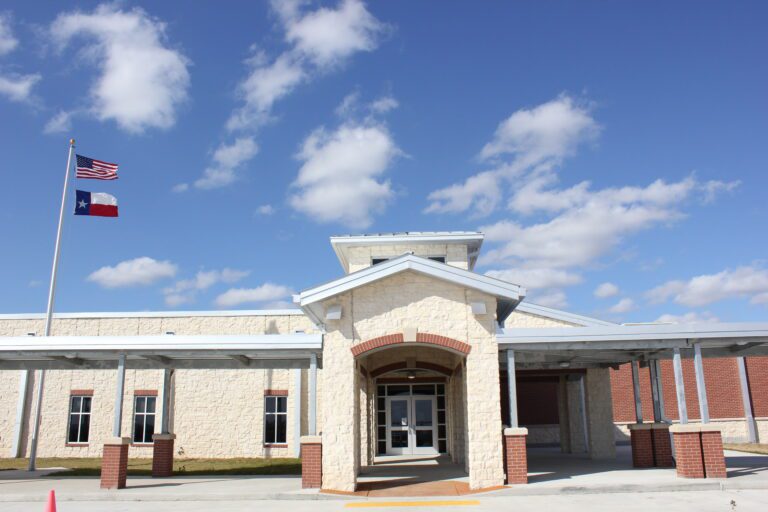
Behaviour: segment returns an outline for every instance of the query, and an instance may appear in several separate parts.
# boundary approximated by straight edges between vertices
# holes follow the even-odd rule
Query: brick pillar
[[[721,433],[718,427],[710,428],[703,425],[701,435],[701,442],[703,454],[705,474],[707,478],[726,478],[727,476]]]
[[[629,425],[632,454],[633,467],[638,468],[645,468],[654,467],[655,463],[654,457],[653,432],[651,423],[644,423],[640,424],[631,424]]]
[[[528,484],[527,471],[526,439],[528,432],[527,428],[505,428],[503,432],[504,464],[504,469],[506,476],[505,484]]]
[[[320,436],[303,436],[301,439],[302,480],[302,488],[321,488],[322,484],[322,444]]]
[[[669,429],[669,425],[665,423],[654,423],[651,431],[652,435],[654,458],[654,462],[655,466],[665,468],[674,467],[675,465],[672,453],[671,439]]]
[[[678,476],[686,478],[727,478],[720,428],[714,425],[706,424],[688,424],[686,425],[673,425],[670,429],[674,436],[677,470]]]
[[[173,475],[173,463],[175,434],[153,434],[153,441],[152,477],[169,477]]]
[[[127,468],[128,458],[128,450],[130,442],[130,438],[126,437],[117,437],[109,440],[104,444],[102,462],[100,487],[104,489],[121,489],[126,487]]]

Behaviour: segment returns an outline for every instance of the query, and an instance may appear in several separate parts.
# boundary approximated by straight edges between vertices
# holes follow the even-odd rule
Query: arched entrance
[[[468,486],[466,468],[466,387],[463,376],[464,361],[472,347],[461,341],[429,333],[419,333],[413,341],[405,341],[403,334],[388,335],[365,341],[352,348],[359,371],[360,407],[360,425],[359,450],[361,465],[358,477],[358,491],[371,495],[394,496],[418,495],[428,488],[430,493],[451,495]]]

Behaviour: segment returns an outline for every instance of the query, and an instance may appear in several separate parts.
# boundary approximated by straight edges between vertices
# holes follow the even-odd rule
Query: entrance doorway
[[[445,388],[445,383],[429,383],[407,384],[399,382],[391,383],[381,379],[377,387],[377,433],[378,443],[376,455],[435,455],[447,452],[447,422]]]
[[[435,397],[425,396],[399,396],[397,397],[387,397],[387,454],[395,455],[412,454],[438,454],[437,442],[436,401]]]

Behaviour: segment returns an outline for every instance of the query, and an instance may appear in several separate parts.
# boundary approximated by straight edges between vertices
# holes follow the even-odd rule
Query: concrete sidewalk
[[[682,479],[677,477],[674,469],[632,469],[628,447],[618,447],[617,460],[595,461],[576,456],[564,456],[556,449],[530,449],[529,484],[509,487],[496,491],[471,496],[482,500],[518,496],[547,496],[593,494],[682,492],[693,491],[733,491],[743,490],[768,491],[768,456],[726,451],[729,478],[720,480],[706,479]],[[34,475],[21,471],[1,471],[0,476],[0,503],[44,501],[51,489],[56,490],[58,501],[99,502],[128,502],[132,501],[153,502],[184,501],[184,502],[302,500],[347,501],[374,500],[367,497],[326,494],[313,490],[303,490],[298,476],[245,476],[193,477],[177,476],[170,478],[129,477],[127,490],[100,490],[97,477],[49,477],[44,470]],[[435,477],[461,479],[452,466],[445,466]],[[382,468],[378,478],[398,478],[396,468]],[[423,471],[410,464],[402,468],[406,477],[420,475]],[[369,471],[360,479],[365,482],[373,476]],[[426,478],[431,474],[427,467],[423,472]]]

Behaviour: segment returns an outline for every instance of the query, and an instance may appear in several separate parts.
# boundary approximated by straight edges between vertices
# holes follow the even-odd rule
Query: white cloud
[[[99,77],[88,82],[93,84],[90,90],[91,104],[89,110],[92,115],[101,121],[114,120],[120,128],[132,133],[140,133],[149,128],[167,129],[175,124],[178,107],[186,100],[189,84],[188,59],[180,52],[169,47],[166,42],[165,23],[151,16],[141,8],[121,9],[118,4],[101,4],[91,12],[74,11],[60,14],[50,26],[52,41],[63,50],[74,39],[82,37],[87,41],[81,55],[99,69]]]
[[[203,177],[194,182],[195,187],[202,189],[206,189],[217,188],[231,183],[237,179],[236,170],[243,164],[252,158],[258,151],[258,147],[253,137],[242,137],[237,139],[232,144],[222,144],[214,153],[213,157],[214,165],[205,170]]]
[[[5,96],[12,101],[17,102],[25,102],[30,100],[32,96],[32,89],[37,82],[41,79],[41,75],[37,74],[22,75],[14,74],[8,75],[0,76],[0,94]]]
[[[712,314],[711,312],[706,311],[702,313],[694,312],[688,312],[681,315],[668,314],[664,314],[657,318],[655,322],[664,323],[674,323],[678,324],[683,323],[716,323],[720,321],[719,318]]]
[[[112,288],[150,285],[159,280],[174,277],[178,266],[169,261],[158,261],[149,257],[140,257],[130,260],[123,261],[114,266],[104,266],[89,275],[86,280],[94,282],[105,288]]]
[[[648,291],[645,296],[653,303],[664,302],[671,299],[675,302],[690,307],[698,307],[726,299],[739,298],[749,298],[752,303],[758,304],[768,301],[768,270],[755,265],[723,270],[718,273],[701,275],[694,277],[687,281],[679,280],[669,281]]]
[[[5,13],[0,13],[0,56],[5,55],[13,51],[18,46],[18,42],[13,33],[11,26],[11,19],[9,14]]]
[[[337,66],[354,53],[374,50],[378,44],[378,38],[385,29],[384,25],[371,15],[361,0],[342,0],[336,8],[322,8],[302,15],[298,8],[281,11],[285,32],[286,41],[293,44],[294,50],[320,68]],[[295,4],[297,8],[301,4]]]
[[[370,105],[370,109],[373,113],[378,114],[383,114],[395,109],[399,107],[399,103],[394,97],[390,96],[383,96],[373,101]]]
[[[565,308],[568,306],[567,295],[561,290],[555,290],[553,291],[541,294],[534,294],[531,299],[534,303],[544,306],[554,308]]]
[[[465,182],[434,191],[428,197],[430,203],[425,211],[435,213],[457,213],[473,209],[476,215],[487,215],[497,207],[499,192],[494,190],[499,188],[503,180],[510,180],[525,172],[543,173],[551,170],[574,152],[581,144],[595,139],[600,131],[600,127],[591,116],[588,106],[580,103],[567,95],[562,95],[555,99],[530,109],[521,109],[499,124],[493,137],[481,150],[479,157],[482,162],[494,164],[494,168],[470,177]]]
[[[275,209],[272,205],[268,204],[263,204],[265,205],[261,205],[256,209],[256,213],[260,215],[267,216],[272,215],[274,214],[276,210]]]
[[[401,152],[383,124],[360,125],[344,124],[331,133],[322,128],[314,131],[304,142],[298,157],[303,163],[292,186],[299,190],[288,199],[292,207],[321,223],[337,222],[352,228],[366,228],[371,224],[373,215],[382,212],[393,195],[389,181],[381,178],[392,162]]]
[[[47,122],[44,128],[44,133],[51,134],[63,133],[71,130],[72,124],[72,117],[75,112],[61,110]]]
[[[174,285],[164,289],[165,301],[169,306],[176,306],[185,303],[189,303],[193,302],[196,294],[199,291],[205,290],[216,284],[221,283],[231,284],[241,280],[250,274],[250,271],[246,271],[226,268],[220,270],[198,271],[194,278],[177,281]]]
[[[491,270],[485,274],[505,281],[523,286],[529,289],[544,289],[564,287],[578,284],[583,281],[582,277],[577,274],[558,269],[530,268],[512,268],[501,270]]]
[[[711,180],[702,184],[701,188],[703,192],[703,203],[710,203],[714,201],[718,194],[725,192],[731,192],[740,186],[741,182],[738,180],[729,182],[725,182],[717,180]]]
[[[220,295],[215,300],[215,304],[219,307],[233,307],[248,303],[260,303],[280,301],[290,297],[293,292],[289,287],[270,283],[266,283],[256,288],[235,288],[228,290]]]
[[[281,28],[289,48],[273,59],[257,49],[251,57],[246,60],[248,71],[246,78],[238,85],[237,92],[243,103],[230,114],[226,127],[230,132],[241,131],[255,132],[273,117],[272,110],[276,102],[289,95],[301,84],[312,80],[315,76],[339,68],[355,53],[374,50],[377,46],[379,37],[386,27],[370,14],[361,0],[342,0],[333,8],[321,7],[311,11],[306,10],[306,2],[300,0],[272,1],[272,9],[277,13]],[[205,172],[204,177],[195,183],[200,188],[213,188],[225,186],[235,181],[237,167],[231,166],[211,165]],[[240,161],[240,165],[251,159],[257,152],[252,152],[248,158]]]
[[[635,309],[636,306],[633,300],[629,298],[623,298],[611,307],[609,309],[610,312],[615,313],[625,313]]]
[[[594,291],[594,296],[601,298],[606,298],[614,296],[618,294],[620,290],[617,285],[609,282],[604,282],[597,287]]]
[[[189,184],[185,183],[180,183],[175,185],[174,185],[171,190],[175,193],[181,193],[185,192],[189,190]]]

